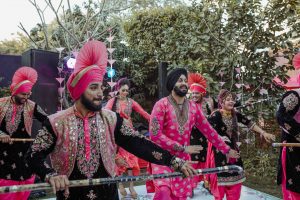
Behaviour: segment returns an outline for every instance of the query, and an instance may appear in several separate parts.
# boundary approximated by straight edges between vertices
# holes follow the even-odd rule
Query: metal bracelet
[[[186,161],[177,157],[173,157],[171,161],[171,168],[176,171],[181,171],[182,168],[186,162]]]
[[[2,131],[0,131],[0,136],[3,135],[8,135]]]
[[[45,182],[49,182],[50,178],[58,175],[58,173],[57,172],[53,172],[48,174],[45,176]]]
[[[184,145],[183,148],[183,152],[187,153],[186,152],[186,150],[188,146]]]

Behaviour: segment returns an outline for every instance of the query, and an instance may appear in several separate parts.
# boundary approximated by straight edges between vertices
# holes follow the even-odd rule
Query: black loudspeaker
[[[29,66],[33,68],[37,71],[38,75],[38,80],[32,90],[32,95],[30,99],[37,103],[47,114],[52,114],[57,112],[58,106],[58,90],[59,84],[56,79],[58,76],[58,70],[57,68],[59,60],[59,54],[57,53],[48,51],[31,49],[27,51],[22,54],[22,66]],[[36,120],[34,120],[33,129],[33,135],[35,135],[37,130],[41,127],[40,123],[36,123]]]
[[[163,98],[164,97],[168,96],[168,92],[166,88],[166,84],[167,70],[168,64],[165,62],[161,62],[158,67],[158,89],[159,99]]]
[[[0,86],[3,87],[9,87],[11,83],[11,81],[15,71],[21,66],[21,56],[11,55],[0,55],[0,76],[2,79],[0,82]]]
[[[56,79],[58,76],[58,72],[57,68],[59,59],[59,55],[58,53],[40,50],[30,49],[32,50],[27,51],[22,54],[22,65],[29,66],[33,68],[37,71],[38,75],[38,80],[32,91],[32,95],[31,99],[40,105],[47,113],[52,114],[57,111],[58,99],[58,90],[59,84]]]

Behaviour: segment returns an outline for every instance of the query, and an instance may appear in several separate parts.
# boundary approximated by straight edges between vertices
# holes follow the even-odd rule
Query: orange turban
[[[190,73],[188,76],[188,83],[191,91],[194,92],[199,92],[205,95],[206,93],[206,81],[205,79],[201,74],[197,73]]]

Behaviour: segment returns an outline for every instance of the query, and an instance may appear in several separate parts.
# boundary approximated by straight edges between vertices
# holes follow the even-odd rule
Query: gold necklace
[[[228,110],[221,109],[221,112],[223,116],[227,117],[231,117],[232,116],[232,112],[230,111],[226,111]]]

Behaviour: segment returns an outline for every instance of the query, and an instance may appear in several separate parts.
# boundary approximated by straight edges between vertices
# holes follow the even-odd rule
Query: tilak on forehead
[[[99,41],[89,41],[82,47],[77,57],[75,66],[74,71],[69,78],[67,83],[67,87],[73,100],[78,100],[87,88],[90,83],[95,82],[102,82],[104,76],[106,72],[107,60],[108,60],[107,55],[107,51],[104,43]]]

